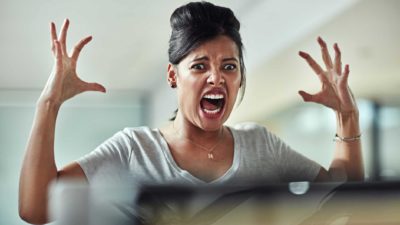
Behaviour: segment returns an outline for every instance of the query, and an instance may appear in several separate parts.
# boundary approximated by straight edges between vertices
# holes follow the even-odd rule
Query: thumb
[[[304,91],[301,90],[298,92],[301,97],[302,97],[305,102],[308,102],[313,101],[314,95],[312,95]]]
[[[102,85],[97,83],[93,83],[83,82],[84,83],[83,87],[84,91],[96,91],[105,93],[106,91],[105,87]]]

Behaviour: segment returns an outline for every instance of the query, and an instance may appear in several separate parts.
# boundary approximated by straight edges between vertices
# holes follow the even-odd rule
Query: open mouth
[[[200,104],[201,108],[205,113],[213,115],[218,114],[223,108],[225,104],[225,99],[223,94],[207,94],[202,97]]]

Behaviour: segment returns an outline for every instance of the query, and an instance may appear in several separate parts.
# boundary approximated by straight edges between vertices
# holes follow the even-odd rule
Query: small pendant
[[[213,153],[208,153],[208,159],[214,159],[214,157]]]

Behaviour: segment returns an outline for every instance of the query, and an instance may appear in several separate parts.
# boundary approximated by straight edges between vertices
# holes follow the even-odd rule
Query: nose
[[[214,70],[212,71],[210,71],[209,78],[208,76],[207,82],[212,85],[214,86],[218,86],[224,84],[225,82],[223,75],[221,72]]]

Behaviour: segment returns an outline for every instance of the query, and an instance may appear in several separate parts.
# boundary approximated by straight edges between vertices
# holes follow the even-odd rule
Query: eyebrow
[[[230,57],[232,58],[225,58],[222,60],[223,62],[228,61],[234,61],[238,62],[238,60],[234,57]]]
[[[196,58],[191,61],[193,62],[205,60],[209,60],[210,59],[206,56],[201,56],[203,57]]]
[[[201,56],[203,57],[196,58],[191,61],[193,62],[205,60],[209,60],[210,59],[206,56]],[[231,58],[225,58],[222,60],[223,62],[228,61],[234,61],[238,62],[238,59],[234,57],[229,57]]]

